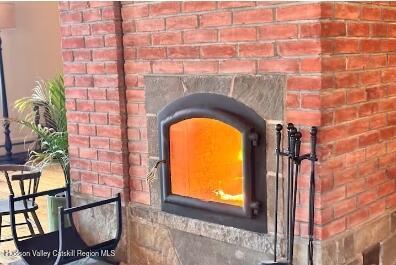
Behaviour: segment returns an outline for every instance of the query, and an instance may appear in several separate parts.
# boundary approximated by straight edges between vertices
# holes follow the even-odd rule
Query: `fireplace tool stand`
[[[309,154],[300,155],[300,151],[302,135],[291,122],[287,127],[287,150],[281,150],[281,141],[283,125],[279,124],[276,125],[276,165],[275,188],[275,202],[274,253],[274,257],[273,261],[266,261],[261,263],[260,265],[268,265],[272,264],[283,265],[293,265],[294,236],[296,216],[296,204],[298,180],[301,163],[304,159],[310,161],[311,167],[309,194],[309,221],[308,228],[309,232],[308,255],[308,264],[313,265],[313,245],[314,223],[314,207],[315,185],[315,163],[317,160],[316,153],[317,131],[317,127],[312,127],[310,132],[311,138],[311,150]],[[286,202],[287,206],[286,211],[286,238],[286,260],[278,261],[277,249],[278,239],[278,223],[279,201],[279,182],[280,160],[281,157],[287,157],[287,183]]]

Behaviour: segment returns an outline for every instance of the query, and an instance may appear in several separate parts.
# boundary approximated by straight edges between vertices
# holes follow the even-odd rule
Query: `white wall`
[[[61,44],[59,20],[58,7],[58,2],[15,2],[16,14],[16,29],[8,30],[0,32],[0,35],[3,41],[3,58],[10,117],[17,117],[17,113],[13,108],[15,100],[25,96],[29,96],[35,84],[35,80],[51,78],[62,72]],[[19,142],[31,138],[26,131],[21,131],[19,126],[13,125],[11,129],[12,142]],[[0,145],[4,144],[4,139],[1,127],[0,130]],[[12,148],[15,153],[23,146]],[[0,154],[4,154],[4,148],[0,146]]]

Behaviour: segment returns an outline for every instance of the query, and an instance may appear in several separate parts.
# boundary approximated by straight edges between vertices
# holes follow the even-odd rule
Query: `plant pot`
[[[55,196],[51,195],[47,196],[47,206],[48,224],[48,228],[49,232],[57,231],[59,227],[58,212],[58,208],[61,207],[66,207],[66,198],[64,193],[59,193],[61,194],[56,194]],[[66,217],[65,224],[65,226],[69,226],[69,219],[68,221]]]

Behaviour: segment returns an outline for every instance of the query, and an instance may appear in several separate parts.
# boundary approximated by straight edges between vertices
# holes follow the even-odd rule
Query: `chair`
[[[17,197],[10,195],[11,223],[12,232],[16,249],[21,253],[28,253],[27,255],[23,255],[22,258],[28,265],[57,265],[66,264],[89,257],[100,260],[105,260],[115,249],[121,237],[122,229],[121,197],[119,193],[113,198],[98,201],[78,206],[72,207],[71,200],[70,184],[67,182],[66,187],[34,193],[34,194]],[[60,193],[66,193],[66,208],[58,207],[59,230],[43,234],[20,240],[17,234],[15,218],[16,211],[15,206],[21,201],[43,196],[59,194]],[[73,221],[73,214],[89,209],[105,205],[108,204],[115,204],[115,213],[117,217],[117,227],[114,238],[92,245],[87,244],[80,235]],[[48,253],[48,255],[34,255],[34,253]]]
[[[9,192],[13,196],[17,194],[14,192],[15,184],[13,188],[12,182],[18,183],[20,196],[29,195],[37,192],[41,175],[41,171],[38,169],[33,167],[22,165],[0,165],[0,172],[4,173]],[[30,199],[23,200],[16,202],[14,209],[16,214],[22,214],[25,221],[26,222],[16,223],[15,226],[27,225],[30,235],[19,236],[21,238],[26,238],[31,237],[37,234],[34,228],[34,225],[37,229],[39,234],[43,234],[44,232],[36,213],[38,207],[34,197]],[[10,215],[10,204],[8,198],[0,201],[0,242],[10,241],[14,239],[12,238],[1,239],[3,228],[11,227],[11,224],[3,224],[3,217]],[[28,216],[31,215],[32,219]]]

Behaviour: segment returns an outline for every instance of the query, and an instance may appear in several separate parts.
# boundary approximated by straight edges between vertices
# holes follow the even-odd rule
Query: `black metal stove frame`
[[[160,151],[160,159],[167,161],[160,170],[161,179],[161,207],[163,211],[179,215],[259,232],[267,233],[266,180],[265,129],[265,121],[252,110],[243,104],[231,98],[217,94],[199,93],[179,98],[160,111],[158,115],[158,120]],[[239,207],[216,202],[207,202],[194,198],[171,194],[170,157],[169,129],[171,125],[190,118],[209,118],[221,121],[233,127],[242,133],[243,140],[244,158],[243,173],[244,177],[243,181],[244,207]]]

